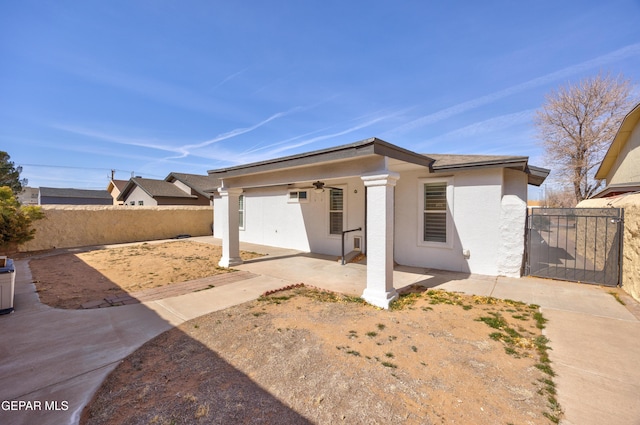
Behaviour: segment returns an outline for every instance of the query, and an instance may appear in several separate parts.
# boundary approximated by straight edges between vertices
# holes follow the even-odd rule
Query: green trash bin
[[[13,260],[7,258],[4,262],[4,267],[0,267],[0,315],[12,313],[14,310],[13,305],[14,301],[15,281],[15,270]]]

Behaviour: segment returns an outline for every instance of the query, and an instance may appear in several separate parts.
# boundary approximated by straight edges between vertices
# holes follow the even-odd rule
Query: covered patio
[[[223,255],[219,264],[222,268],[237,266],[242,262],[239,255],[240,230],[244,228],[244,195],[247,191],[271,189],[289,190],[289,196],[305,193],[303,202],[307,202],[312,195],[319,205],[324,202],[337,205],[339,222],[329,224],[331,235],[317,236],[318,226],[312,211],[305,216],[304,230],[310,252],[327,252],[327,248],[320,245],[336,245],[337,233],[344,240],[344,229],[360,230],[363,241],[360,248],[367,256],[367,265],[346,267],[341,271],[335,270],[327,275],[345,275],[358,270],[364,280],[360,295],[368,302],[379,307],[388,308],[390,302],[399,297],[394,287],[394,186],[400,177],[399,171],[408,165],[421,167],[426,170],[434,160],[374,138],[365,141],[324,150],[225,169],[209,171],[209,176],[220,179],[219,200],[214,206],[215,222],[221,225],[220,237]],[[284,237],[270,233],[264,245],[281,245],[275,241]],[[348,210],[344,205],[350,202],[348,197],[358,195],[359,205]],[[336,202],[331,197],[326,201],[325,189],[331,194],[339,191],[340,199]],[[268,208],[263,207],[264,214],[269,214]],[[297,230],[286,229],[293,234]],[[345,191],[349,181],[349,192]],[[313,243],[321,247],[314,249]],[[287,234],[286,238],[296,239]]]
[[[527,157],[472,155],[425,155],[410,151],[376,138],[372,138],[351,144],[243,165],[209,171],[209,177],[219,182],[218,194],[214,200],[214,234],[222,243],[221,267],[234,267],[241,264],[239,249],[241,241],[336,257],[351,254],[366,254],[366,265],[361,265],[364,280],[360,295],[372,305],[385,308],[399,296],[395,288],[404,286],[393,265],[400,264],[423,268],[434,268],[470,274],[520,277],[524,245],[523,234],[528,184],[540,185],[549,171],[530,166]],[[341,275],[350,271],[346,268],[331,274]]]

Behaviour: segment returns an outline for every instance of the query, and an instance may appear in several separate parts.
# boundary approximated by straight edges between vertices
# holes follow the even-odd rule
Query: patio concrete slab
[[[265,292],[291,285],[289,281],[282,279],[261,276],[238,282],[233,284],[220,287],[215,291],[211,290],[197,292],[145,303],[147,308],[166,318],[173,324],[178,324],[217,310],[221,310],[236,305],[256,299]],[[179,323],[165,315],[167,311],[179,319]],[[216,310],[212,310],[212,305],[216,306]]]

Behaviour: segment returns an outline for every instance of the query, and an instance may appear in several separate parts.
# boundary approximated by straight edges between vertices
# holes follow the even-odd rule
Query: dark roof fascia
[[[623,193],[636,192],[640,192],[640,182],[632,182],[630,183],[621,183],[609,185],[600,191],[590,197],[589,199],[602,198],[606,197],[612,193],[617,193],[621,192]]]
[[[545,168],[529,165],[528,164],[525,170],[528,176],[528,184],[536,186],[541,186],[548,176],[551,170]]]
[[[437,161],[433,164],[431,168],[433,172],[461,171],[462,170],[482,168],[514,168],[523,171],[526,169],[528,161],[528,157],[507,157],[499,159],[491,160],[486,160],[447,165],[437,165]]]
[[[384,156],[428,167],[433,161],[432,159],[414,152],[410,151],[376,138],[371,138],[358,142],[310,152],[232,167],[212,170],[208,171],[209,175],[221,178],[279,170],[280,169],[304,166],[325,162],[350,159],[366,156],[375,155]]]

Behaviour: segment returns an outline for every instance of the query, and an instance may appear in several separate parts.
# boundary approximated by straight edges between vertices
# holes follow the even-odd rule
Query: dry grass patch
[[[84,303],[99,300],[108,296],[123,295],[129,293],[234,271],[218,267],[222,251],[219,246],[191,241],[174,241],[161,243],[146,243],[114,248],[102,249],[74,254],[65,254],[31,259],[29,264],[41,301],[54,307],[71,309],[78,308]],[[245,260],[261,256],[261,254],[249,252],[241,252],[241,257]]]

